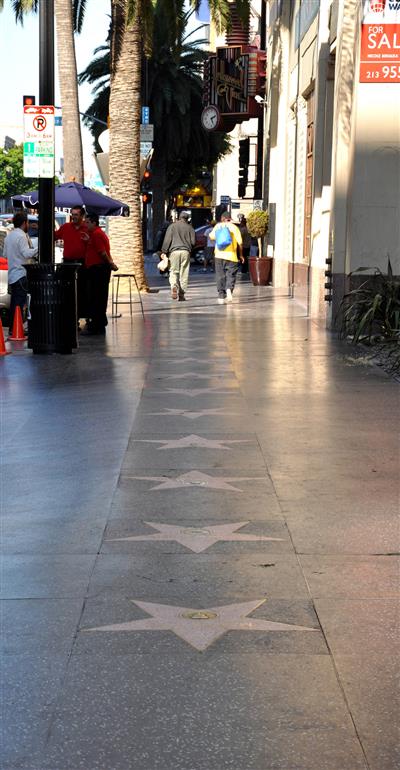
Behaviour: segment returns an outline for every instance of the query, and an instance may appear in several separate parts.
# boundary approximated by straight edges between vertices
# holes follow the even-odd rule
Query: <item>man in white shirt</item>
[[[28,260],[37,257],[38,249],[31,247],[27,234],[28,230],[28,219],[26,213],[16,213],[13,218],[14,229],[8,233],[4,245],[4,256],[8,261],[8,283],[11,296],[9,320],[9,330],[12,331],[15,310],[18,305],[22,312],[25,305],[28,291],[26,272],[24,265]]]

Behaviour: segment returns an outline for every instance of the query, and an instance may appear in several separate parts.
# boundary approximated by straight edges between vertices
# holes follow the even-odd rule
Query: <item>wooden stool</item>
[[[139,298],[143,320],[144,318],[144,312],[142,300],[140,292],[135,275],[134,273],[117,273],[112,276],[112,317],[115,318],[121,317],[122,313],[118,313],[118,305],[125,304],[129,304],[130,308],[130,314],[132,317],[132,279],[134,281]],[[129,287],[129,300],[119,300],[119,293],[120,279],[128,279]]]

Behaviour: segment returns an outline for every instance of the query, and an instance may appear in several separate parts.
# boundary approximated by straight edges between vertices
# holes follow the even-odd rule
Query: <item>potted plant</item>
[[[258,256],[249,256],[249,270],[253,285],[269,285],[273,258],[263,255],[264,247],[264,240],[268,230],[268,225],[269,217],[268,212],[261,210],[254,210],[248,214],[246,218],[248,231],[251,237],[257,239],[258,243]]]

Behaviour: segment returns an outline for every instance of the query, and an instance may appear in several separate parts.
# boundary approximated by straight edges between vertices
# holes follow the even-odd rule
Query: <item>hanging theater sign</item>
[[[202,126],[208,130],[221,130],[230,131],[236,123],[262,115],[262,109],[254,97],[258,94],[265,96],[265,76],[266,56],[265,52],[251,46],[236,45],[217,48],[215,55],[210,56],[205,66],[204,83],[204,108],[202,116]]]

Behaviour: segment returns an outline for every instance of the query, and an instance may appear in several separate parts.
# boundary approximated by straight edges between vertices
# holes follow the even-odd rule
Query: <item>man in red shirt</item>
[[[71,209],[71,221],[64,224],[54,233],[54,239],[64,241],[63,262],[68,264],[69,262],[80,263],[81,266],[78,271],[77,288],[77,318],[86,318],[88,315],[86,304],[87,293],[86,286],[85,255],[88,237],[88,229],[85,220],[85,210],[83,206],[76,206]]]
[[[107,235],[99,226],[99,218],[96,213],[87,214],[87,226],[89,234],[86,250],[85,264],[87,277],[88,303],[88,309],[90,320],[88,327],[88,334],[104,334],[108,322],[106,314],[108,299],[109,282],[112,270],[118,270],[117,266],[113,261],[110,254],[110,243]]]

